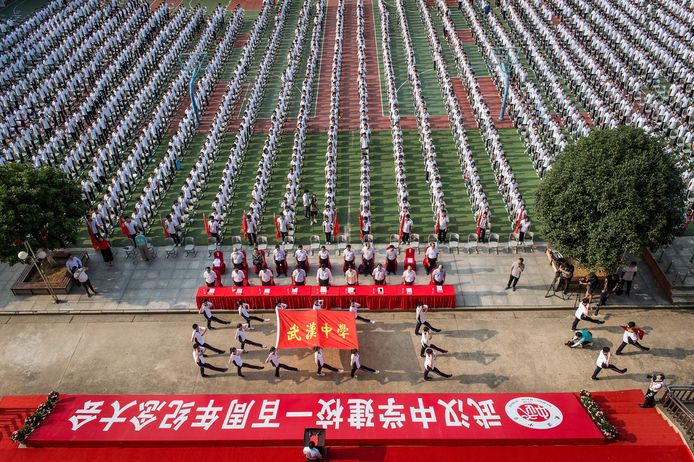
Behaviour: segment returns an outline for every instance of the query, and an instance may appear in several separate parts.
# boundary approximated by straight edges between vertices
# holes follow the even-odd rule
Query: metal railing
[[[681,429],[685,437],[694,442],[694,413],[691,408],[694,408],[694,386],[667,386],[665,395],[661,402],[662,406],[669,412],[673,419]]]

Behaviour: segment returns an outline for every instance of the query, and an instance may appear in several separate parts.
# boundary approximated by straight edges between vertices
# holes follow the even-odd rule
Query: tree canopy
[[[19,246],[27,237],[32,246],[50,249],[63,248],[76,240],[81,221],[85,214],[85,205],[82,200],[79,186],[60,171],[49,167],[35,169],[27,164],[11,163],[0,167],[0,260],[14,264],[17,260],[17,253],[24,248]]]
[[[537,214],[543,225],[543,233],[548,242],[566,257],[579,262],[582,266],[592,270],[616,271],[622,262],[624,253],[639,254],[642,247],[657,247],[670,243],[675,234],[675,227],[682,222],[685,197],[684,189],[671,155],[664,151],[662,141],[647,134],[643,130],[629,127],[621,127],[611,130],[595,130],[587,137],[568,147],[556,160],[552,169],[546,175],[537,193]]]

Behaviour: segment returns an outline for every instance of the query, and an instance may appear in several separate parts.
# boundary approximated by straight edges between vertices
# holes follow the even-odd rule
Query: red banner
[[[358,348],[358,339],[354,314],[350,312],[345,312],[321,310],[296,311],[282,310],[277,310],[277,320],[278,330],[276,348],[311,348],[318,346],[325,348],[347,349]]]
[[[210,395],[64,395],[49,416],[28,438],[26,446],[47,447],[209,446],[232,444],[242,446],[298,445],[302,442],[304,428],[326,428],[329,445],[387,444],[392,445],[442,445],[527,444],[540,445],[573,444],[599,444],[605,440],[573,393],[520,394],[428,394],[328,394]]]

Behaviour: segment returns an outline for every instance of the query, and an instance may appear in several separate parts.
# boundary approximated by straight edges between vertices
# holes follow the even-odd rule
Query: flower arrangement
[[[25,420],[24,426],[12,433],[11,438],[14,442],[23,443],[26,439],[41,423],[51,412],[59,399],[59,392],[53,391],[48,396],[47,400],[37,408],[35,412]]]
[[[586,390],[580,390],[580,401],[589,414],[591,418],[603,434],[607,440],[615,439],[619,434],[618,430],[611,424],[609,422],[604,412],[600,410],[599,405],[595,402],[590,393]]]

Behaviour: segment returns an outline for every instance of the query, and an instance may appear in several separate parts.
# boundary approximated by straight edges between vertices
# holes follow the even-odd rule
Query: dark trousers
[[[571,328],[572,330],[576,330],[579,321],[583,320],[597,324],[602,324],[602,321],[594,319],[588,316],[584,315],[582,315],[580,319],[575,317]]]
[[[633,282],[634,281],[630,281],[624,280],[623,281],[625,284],[625,292],[627,296],[630,296],[630,292]]]
[[[441,243],[445,242],[447,235],[447,230],[439,230],[438,235],[438,242]]]
[[[509,280],[506,288],[513,287],[515,288],[519,279],[519,277],[516,277],[512,275],[510,275]]]
[[[451,374],[446,374],[442,372],[436,367],[432,368],[428,367],[426,367],[424,373],[424,378],[425,380],[429,379],[429,372],[433,372],[442,377],[451,377]]]
[[[221,243],[220,242],[220,240],[219,233],[211,233],[211,237],[215,238],[217,244]]]
[[[428,265],[425,269],[427,275],[437,267],[437,259],[428,259]]]
[[[260,322],[264,322],[264,319],[256,316],[251,315],[247,316],[242,316],[250,328],[250,322],[251,320],[255,320]]]
[[[372,321],[359,315],[357,315],[355,319],[358,320],[363,321],[361,322],[371,323]]]
[[[609,366],[596,367],[593,373],[592,378],[597,378],[597,376],[601,371],[603,369],[610,369],[621,374],[625,373],[628,369],[620,369],[613,365],[607,365]]]
[[[308,260],[300,261],[297,260],[297,267],[304,270],[308,275],[307,261]]]
[[[249,244],[254,246],[257,245],[257,240],[256,233],[247,233]]]
[[[650,349],[642,345],[637,341],[632,341],[630,338],[628,342],[621,342],[615,353],[616,354],[621,354],[622,350],[629,344],[633,345],[640,349],[642,351],[647,351]]]
[[[96,294],[96,292],[92,285],[90,280],[89,279],[86,281],[81,283],[84,288],[87,295],[90,295],[89,290],[91,290],[93,294]]]
[[[325,237],[326,243],[330,244],[332,240],[332,233],[325,233]]]
[[[410,240],[410,233],[403,232],[402,242],[405,243],[409,244]]]
[[[305,218],[310,218],[310,207],[308,206],[304,206],[304,214]]]
[[[396,272],[397,264],[397,260],[392,260],[386,259],[386,270],[387,274],[395,274]]]
[[[259,370],[264,369],[264,367],[245,363],[240,366],[239,366],[234,363],[237,369],[237,375],[243,377],[245,376],[242,373],[242,368],[246,368]]]
[[[422,325],[427,327],[431,330],[435,332],[439,332],[442,330],[435,328],[428,323],[428,321],[420,322],[418,319],[415,330],[415,335],[420,335],[420,330]]]
[[[299,370],[298,368],[289,366],[282,363],[279,363],[275,368],[275,377],[280,377],[279,373],[280,369],[283,369],[291,371],[295,371],[295,372]]]
[[[322,364],[324,365],[318,365],[317,368],[317,374],[321,374],[323,368],[327,369],[333,372],[338,372],[338,369],[326,363]]]
[[[374,280],[374,285],[385,285],[385,280]]]
[[[286,243],[288,235],[288,232],[280,232],[281,236],[281,241],[282,243]]]
[[[205,342],[206,343],[200,344],[196,342],[196,345],[210,350],[216,352],[214,353],[220,354],[225,353],[225,351],[214,347]]]
[[[248,339],[247,339],[243,341],[240,341],[240,346],[241,350],[245,350],[245,344],[248,344],[261,348],[263,347],[263,345],[257,342],[252,341]]]
[[[198,364],[200,371],[200,375],[203,377],[207,376],[206,375],[204,371],[206,369],[208,369],[219,372],[224,372],[228,369],[214,366],[210,364],[205,363],[205,364],[198,363]]]
[[[643,402],[642,407],[654,407],[655,405],[655,396],[656,394],[649,390],[645,395],[644,400],[644,404]]]
[[[328,287],[330,286],[330,282],[329,279],[319,279],[319,286],[324,287]]]
[[[282,261],[275,260],[276,270],[277,275],[287,275],[287,269],[286,260],[280,260]]]
[[[566,278],[560,277],[559,279],[559,283],[556,290],[559,291],[563,291],[564,295],[567,292],[570,284],[571,279],[570,278]]]
[[[519,231],[519,243],[524,243],[525,233],[521,231]]]
[[[343,267],[343,272],[346,272],[347,269],[356,269],[355,261],[353,260],[350,261],[344,260]]]
[[[356,364],[353,364],[352,366],[351,373],[351,377],[354,377],[357,370],[365,370],[369,372],[375,372],[375,369],[362,365],[358,368],[357,369]]]
[[[177,233],[170,233],[170,236],[175,244],[177,245],[182,243],[182,241],[180,237]]]
[[[442,349],[437,346],[433,344],[431,344],[427,346],[426,347],[422,345],[420,351],[420,356],[423,357],[425,356],[425,349],[430,348],[439,352],[443,353],[447,353],[447,350]]]
[[[230,321],[225,321],[215,316],[211,316],[210,318],[206,318],[207,328],[209,329],[213,329],[211,325],[211,322],[214,321],[223,324],[230,324]]]

